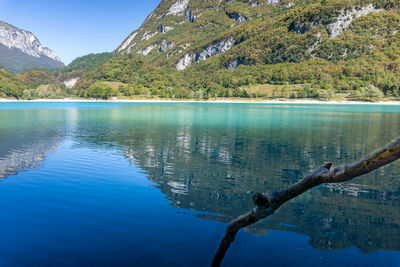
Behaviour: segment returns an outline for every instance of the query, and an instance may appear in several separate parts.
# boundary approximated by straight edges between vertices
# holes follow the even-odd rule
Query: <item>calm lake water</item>
[[[141,104],[102,103],[0,103],[0,266],[208,266],[229,221],[253,208],[251,197],[254,192],[266,192],[283,189],[327,162],[332,162],[336,165],[353,162],[400,136],[400,106],[286,105],[244,104]],[[224,262],[225,266],[377,266],[400,266],[400,161],[370,174],[341,185],[320,186],[285,205],[274,215],[240,233]]]

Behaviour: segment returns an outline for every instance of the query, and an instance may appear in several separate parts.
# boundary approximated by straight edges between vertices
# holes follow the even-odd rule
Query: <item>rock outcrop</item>
[[[242,23],[248,21],[248,18],[245,16],[235,12],[231,13],[226,14],[231,18],[235,20],[239,23]]]
[[[189,0],[181,0],[183,1],[179,1],[173,4],[172,5],[169,10],[167,14],[168,15],[182,15],[185,10],[187,9],[189,2]]]
[[[321,18],[311,18],[307,21],[297,21],[291,24],[290,28],[295,31],[299,34],[303,34],[309,31],[313,27],[320,25],[324,25],[330,34],[330,38],[336,38],[345,31],[346,31],[354,19],[362,17],[367,15],[371,13],[374,13],[382,11],[382,9],[377,9],[372,4],[362,7],[354,7],[351,9],[342,9],[337,16],[330,20],[334,22],[327,23]]]
[[[350,25],[354,19],[367,15],[374,12],[379,12],[383,10],[381,9],[377,9],[371,4],[369,5],[358,9],[354,7],[353,8],[352,10],[342,10],[339,15],[339,16],[336,17],[335,22],[328,24],[327,27],[330,33],[330,37],[333,38],[337,37],[347,29]]]
[[[196,62],[203,61],[210,57],[218,55],[225,52],[229,50],[235,45],[235,40],[232,38],[227,39],[221,40],[203,48],[201,52],[197,53],[191,53],[185,54],[182,58],[177,61],[176,67],[178,70],[182,70],[188,67],[193,63],[191,62]]]
[[[205,1],[201,0],[162,0],[155,10],[147,17],[143,24],[128,37],[115,52],[118,53],[138,53],[146,56],[150,62],[169,68],[174,66],[179,70],[184,70],[196,62],[200,62],[226,52],[226,55],[209,60],[217,68],[232,70],[243,64],[249,65],[260,64],[274,64],[286,62],[297,62],[312,58],[322,58],[329,61],[333,61],[343,58],[350,59],[357,53],[365,53],[370,49],[366,46],[352,44],[353,48],[332,46],[326,42],[335,42],[334,38],[349,30],[353,31],[351,25],[358,18],[381,11],[382,4],[376,2],[365,4],[327,0],[325,5],[318,1],[266,0],[248,0],[244,1],[230,0]],[[392,25],[393,31],[400,31],[397,27]],[[240,43],[240,47],[232,48]],[[296,33],[305,36],[296,36]],[[161,54],[157,52],[169,52]],[[185,45],[190,44],[190,48]]]
[[[157,48],[157,49],[159,52],[163,52],[167,51],[172,48],[173,48],[175,44],[172,42],[171,42],[164,39],[157,43],[151,44],[151,45],[142,50],[138,51],[138,53],[143,55],[147,55],[152,51]]]

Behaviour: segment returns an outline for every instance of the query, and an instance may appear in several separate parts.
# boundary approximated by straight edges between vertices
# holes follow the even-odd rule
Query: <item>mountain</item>
[[[244,0],[240,1],[212,0],[162,0],[158,6],[146,19],[140,27],[132,32],[114,52],[115,56],[98,69],[85,75],[76,85],[81,96],[94,96],[89,93],[104,89],[100,84],[111,86],[116,96],[137,96],[178,98],[255,97],[315,98],[330,99],[337,96],[353,99],[368,100],[400,96],[400,13],[398,0]],[[87,90],[91,85],[93,90]]]
[[[51,69],[63,67],[64,65],[51,49],[42,46],[40,42],[32,33],[15,27],[9,24],[0,21],[0,64],[4,66],[13,72],[16,73],[31,69]]]
[[[72,88],[81,77],[87,72],[93,71],[99,67],[112,57],[112,53],[104,53],[90,54],[77,58],[65,67],[58,70],[57,76],[58,80],[62,82],[68,88]]]
[[[226,54],[217,61],[228,70],[236,69],[239,65],[272,64],[287,62],[300,62],[315,58],[324,59],[331,62],[356,58],[377,49],[377,38],[389,38],[396,34],[398,26],[393,23],[398,17],[398,8],[397,1],[367,1],[349,0],[345,1],[331,0],[314,1],[308,0],[266,0],[262,1],[248,0],[237,1],[163,0],[159,5],[146,19],[140,28],[136,30],[117,48],[116,53],[136,53],[153,57],[156,61],[166,60],[170,65],[174,64],[177,70],[183,70],[194,64],[221,54]],[[355,33],[366,35],[370,40],[357,40]],[[364,47],[365,41],[369,41],[369,47]],[[374,27],[373,31],[368,33],[371,29],[366,26]]]

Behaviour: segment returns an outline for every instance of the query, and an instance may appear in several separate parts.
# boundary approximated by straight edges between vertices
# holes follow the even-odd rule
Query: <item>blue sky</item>
[[[112,51],[134,30],[139,27],[147,16],[158,4],[160,0],[117,0],[109,1],[99,0],[97,1],[87,0],[0,0],[0,20],[29,31],[36,35],[44,46],[48,47],[54,50],[57,56],[66,64],[70,63],[76,57],[92,53]]]

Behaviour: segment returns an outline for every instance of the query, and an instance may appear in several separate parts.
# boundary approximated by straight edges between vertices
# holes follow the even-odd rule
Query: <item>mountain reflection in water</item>
[[[306,174],[328,162],[343,164],[353,162],[394,138],[400,133],[400,113],[347,113],[321,110],[322,116],[313,111],[284,109],[232,106],[228,109],[222,106],[184,106],[180,108],[162,106],[145,106],[112,111],[112,124],[96,124],[97,128],[85,129],[87,137],[83,142],[102,144],[111,143],[122,147],[133,165],[144,170],[152,181],[158,184],[160,189],[175,206],[215,214],[222,216],[201,215],[202,218],[228,222],[233,218],[245,213],[253,207],[251,196],[253,192],[266,192],[282,189],[299,180]],[[355,180],[350,183],[323,186],[299,197],[280,209],[277,214],[250,228],[246,231],[258,234],[265,234],[267,229],[295,231],[312,237],[310,243],[316,248],[322,250],[340,249],[356,246],[364,252],[371,252],[379,249],[400,250],[400,215],[399,211],[400,183],[397,175],[400,171],[399,162]]]
[[[227,222],[253,208],[251,196],[254,192],[267,192],[283,189],[327,162],[332,162],[336,165],[353,162],[400,135],[400,110],[379,109],[347,107],[321,107],[250,105],[186,104],[169,105],[159,104],[137,104],[108,109],[78,109],[72,128],[68,119],[62,131],[52,128],[42,137],[43,129],[36,135],[30,137],[36,141],[28,149],[37,151],[36,156],[28,156],[35,161],[57,145],[61,136],[71,138],[81,146],[119,149],[131,162],[133,166],[144,171],[150,180],[156,183],[161,191],[174,206],[201,212],[198,216],[205,219]],[[400,250],[400,182],[398,176],[400,172],[400,164],[396,163],[366,176],[355,179],[350,183],[321,186],[295,199],[284,206],[273,216],[247,229],[249,233],[265,235],[270,230],[280,230],[291,231],[308,235],[312,246],[320,250],[342,249],[356,246],[366,253],[378,250]],[[18,148],[5,156],[0,154],[0,169],[34,167],[27,164],[13,166],[7,158],[18,158]],[[6,143],[13,144],[14,136],[7,135]]]
[[[0,178],[6,178],[10,175],[14,175],[21,171],[34,168],[40,166],[45,159],[48,153],[56,148],[62,139],[62,136],[66,134],[58,128],[54,124],[48,125],[42,123],[54,118],[54,112],[40,112],[9,110],[9,111],[0,111]]]

